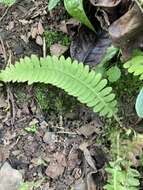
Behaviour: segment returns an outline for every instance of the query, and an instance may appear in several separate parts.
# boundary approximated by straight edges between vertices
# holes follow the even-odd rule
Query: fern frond
[[[92,107],[95,112],[99,112],[101,116],[105,116],[109,117],[113,116],[117,112],[115,96],[112,92],[112,87],[106,87],[107,83],[107,79],[102,79],[102,74],[96,74],[94,70],[89,71],[89,66],[84,66],[82,62],[78,64],[77,60],[72,62],[71,58],[65,59],[63,56],[58,59],[57,57],[53,56],[54,57],[48,56],[45,58],[40,58],[40,60],[34,55],[30,56],[32,58],[26,57],[18,62],[17,61],[15,65],[11,65],[4,70],[0,74],[0,80],[6,82],[26,82],[26,81],[30,84],[38,82],[42,83],[51,84],[60,88],[66,91],[70,95],[75,96],[81,103],[85,103],[88,107]]]
[[[110,164],[106,169],[106,170],[108,174],[108,179],[107,183],[104,187],[105,190],[138,190],[139,188],[140,183],[139,180],[140,175],[138,171],[135,169],[131,168],[131,166],[126,164],[127,163],[122,163],[125,161],[121,160],[117,160],[116,162],[110,162]]]
[[[127,68],[129,73],[132,73],[136,76],[140,76],[140,80],[143,80],[143,52],[137,52],[131,59],[124,64],[124,68]]]

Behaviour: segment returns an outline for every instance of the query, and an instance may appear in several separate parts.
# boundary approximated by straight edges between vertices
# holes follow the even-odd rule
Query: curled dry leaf
[[[121,1],[122,0],[90,0],[90,1],[94,6],[103,7],[114,7],[118,5]]]
[[[122,52],[125,54],[124,57],[130,56],[127,54],[130,54],[132,49],[138,48],[142,46],[142,42],[143,40],[141,40],[143,29],[143,13],[141,9],[136,2],[131,9],[125,14],[111,25],[109,28],[109,33],[113,41],[114,45],[118,46],[116,47],[120,47],[124,50],[128,51],[130,52]]]

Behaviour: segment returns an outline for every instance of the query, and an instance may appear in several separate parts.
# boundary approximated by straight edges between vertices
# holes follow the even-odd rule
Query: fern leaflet
[[[140,182],[139,181],[140,174],[139,173],[136,169],[131,168],[131,167],[129,164],[128,167],[123,167],[127,165],[122,159],[121,159],[114,162],[110,162],[110,164],[106,169],[106,170],[110,175],[108,179],[107,183],[104,187],[105,190],[138,190]]]
[[[27,57],[20,59],[20,62],[16,62],[16,65],[11,65],[4,70],[1,71],[0,76],[0,80],[6,82],[25,82],[27,81],[29,85],[38,82],[47,84],[51,84],[60,88],[66,91],[70,95],[76,97],[81,103],[85,103],[88,107],[92,107],[94,112],[99,112],[101,117],[102,116],[112,117],[117,111],[116,104],[118,103],[115,99],[115,95],[112,91],[112,87],[106,87],[107,83],[107,79],[102,79],[102,75],[97,73],[93,70],[89,71],[89,66],[84,66],[83,63],[79,63],[76,61],[72,62],[71,58],[65,59],[62,55],[59,59],[55,56],[51,57],[50,55],[45,58],[40,58],[40,61],[37,56],[33,55],[32,54],[31,58]]]
[[[140,76],[140,80],[143,80],[143,52],[135,52],[135,55],[128,61],[124,64],[124,68],[127,68],[129,73],[132,73],[136,76]]]

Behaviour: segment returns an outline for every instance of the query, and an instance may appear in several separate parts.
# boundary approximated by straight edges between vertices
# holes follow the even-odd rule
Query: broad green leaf
[[[49,0],[48,7],[49,12],[50,11],[57,6],[57,4],[61,1],[59,0]]]
[[[83,5],[83,0],[64,0],[64,5],[67,11],[71,16],[80,21],[80,22],[88,27],[95,32],[95,30],[91,23],[87,17],[84,10]]]
[[[142,89],[139,94],[136,101],[136,106],[135,104],[136,111],[139,117],[142,118],[143,118],[143,89]]]
[[[111,82],[115,82],[120,79],[121,75],[121,71],[120,70],[117,66],[114,66],[110,68],[107,72],[108,80]]]

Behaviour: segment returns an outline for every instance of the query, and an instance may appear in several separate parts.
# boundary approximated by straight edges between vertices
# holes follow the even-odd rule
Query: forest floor
[[[12,175],[8,172],[20,172],[22,175],[23,185],[20,190],[30,190],[30,188],[34,190],[93,190],[97,189],[102,190],[107,178],[105,167],[109,160],[112,159],[111,150],[115,144],[116,140],[116,132],[120,130],[117,123],[111,119],[105,119],[100,117],[86,106],[82,105],[74,98],[69,96],[64,92],[56,88],[49,85],[36,84],[29,86],[26,84],[6,84],[0,83],[0,166],[1,168],[7,163],[11,169],[5,172],[7,176]],[[79,23],[70,17],[66,12],[62,5],[57,7],[51,12],[48,11],[48,5],[47,0],[40,0],[36,1],[28,0],[23,0],[8,8],[0,4],[0,69],[4,69],[6,65],[13,63],[20,58],[26,56],[33,54],[40,56],[44,56],[48,54],[71,56],[79,59],[85,56],[90,67],[94,68],[97,63],[90,61],[94,54],[90,57],[86,56],[87,51],[91,46],[86,47],[86,40],[93,40],[94,33],[83,27],[79,28]],[[141,134],[143,131],[143,121],[138,118],[134,108],[134,103],[140,87],[141,83],[130,74],[128,75],[122,68],[121,62],[119,63],[122,73],[122,77],[115,83],[111,84],[117,96],[119,104],[119,115],[125,128],[131,128]],[[104,32],[99,37],[95,52],[97,62],[101,61],[101,57],[105,52],[105,47],[110,46],[111,42]],[[111,62],[112,65],[119,59],[116,55]],[[142,171],[143,165],[139,164],[137,167],[139,171]],[[140,182],[140,189],[143,189],[142,182],[142,175]],[[96,50],[101,46],[104,47],[101,52]],[[79,29],[84,36],[78,36]],[[85,52],[81,50],[85,48]],[[2,189],[6,190],[6,187]]]

